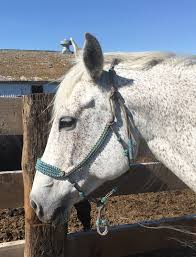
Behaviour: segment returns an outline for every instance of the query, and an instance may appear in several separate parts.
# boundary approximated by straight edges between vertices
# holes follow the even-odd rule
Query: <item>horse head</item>
[[[67,73],[58,90],[55,97],[53,115],[53,121],[46,148],[42,157],[37,164],[37,169],[30,197],[31,205],[40,219],[45,222],[64,222],[68,216],[71,208],[74,204],[80,201],[82,197],[87,196],[98,187],[106,181],[113,179],[125,172],[128,168],[128,162],[124,155],[125,142],[119,143],[119,138],[127,140],[127,133],[120,113],[116,116],[116,112],[120,111],[119,106],[112,106],[114,102],[115,87],[111,79],[114,79],[112,73],[103,70],[104,58],[101,47],[97,39],[88,32],[85,36],[85,42],[82,55],[82,59]],[[114,123],[115,118],[119,122]],[[116,133],[112,133],[115,128]]]

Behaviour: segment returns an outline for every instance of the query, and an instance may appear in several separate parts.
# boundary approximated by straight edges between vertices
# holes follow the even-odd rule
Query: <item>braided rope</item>
[[[80,162],[71,170],[67,173],[66,173],[57,167],[54,166],[46,163],[44,162],[40,159],[37,160],[36,166],[36,170],[37,170],[40,172],[53,178],[60,179],[67,179],[68,175],[69,176],[86,165],[86,163],[90,161],[90,159],[92,159],[97,152],[105,141],[105,140],[109,133],[111,125],[107,123],[101,135],[95,144],[90,151],[81,162]]]

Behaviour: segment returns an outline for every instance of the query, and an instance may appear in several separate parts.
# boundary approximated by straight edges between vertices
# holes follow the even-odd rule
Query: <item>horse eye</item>
[[[74,129],[76,124],[76,119],[72,117],[67,116],[65,117],[60,118],[59,125],[59,130],[64,129],[68,131]]]

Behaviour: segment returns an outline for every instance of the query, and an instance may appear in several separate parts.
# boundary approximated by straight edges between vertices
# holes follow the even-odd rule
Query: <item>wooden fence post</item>
[[[24,186],[24,196],[25,218],[25,250],[24,257],[64,257],[64,242],[66,237],[66,233],[65,226],[54,226],[46,224],[41,223],[38,219],[33,210],[30,206],[29,201],[29,196],[31,189],[35,172],[35,165],[37,158],[42,156],[47,140],[49,129],[49,125],[51,108],[50,108],[53,95],[45,94],[33,94],[35,95],[23,96],[23,130],[24,132],[23,137],[24,139],[22,163]]]

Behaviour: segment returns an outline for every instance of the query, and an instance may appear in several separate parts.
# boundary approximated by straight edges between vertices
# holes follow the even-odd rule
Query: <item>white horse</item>
[[[129,169],[129,164],[137,152],[137,147],[133,146],[131,154],[127,141],[138,144],[137,139],[138,132],[144,138],[155,157],[167,167],[192,189],[196,192],[196,62],[196,57],[179,57],[170,53],[149,52],[141,53],[111,53],[103,56],[100,45],[96,38],[87,32],[85,36],[85,43],[81,60],[67,73],[58,90],[54,102],[53,123],[44,154],[37,164],[37,169],[30,198],[32,206],[42,222],[64,222],[69,213],[72,206],[81,200],[83,196],[87,196],[104,182],[117,178]],[[114,57],[118,60],[114,62],[116,74],[107,71]],[[124,150],[128,150],[129,154],[125,157]]]

